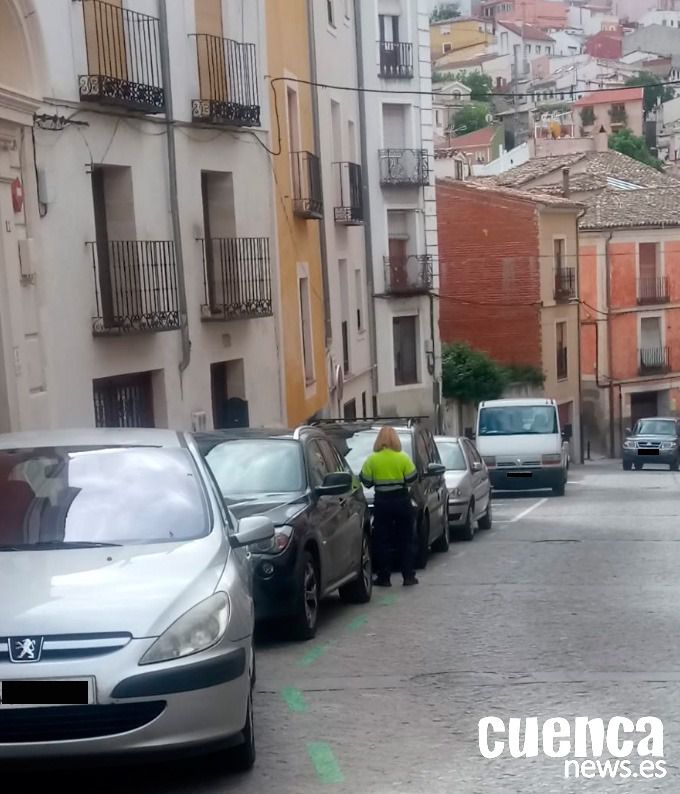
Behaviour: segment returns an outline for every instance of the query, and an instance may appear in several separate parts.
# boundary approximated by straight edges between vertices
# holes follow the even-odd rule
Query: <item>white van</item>
[[[493,487],[498,490],[517,490],[552,489],[553,493],[560,496],[564,495],[569,465],[569,430],[561,430],[557,403],[553,400],[540,398],[487,401],[480,404],[477,416],[476,445],[488,468]]]

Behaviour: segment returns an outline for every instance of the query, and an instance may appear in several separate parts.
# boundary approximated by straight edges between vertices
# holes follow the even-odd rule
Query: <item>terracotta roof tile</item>
[[[644,87],[633,87],[599,91],[593,92],[585,95],[574,103],[573,107],[578,107],[591,106],[601,104],[624,103],[630,101],[643,101],[644,95]]]
[[[632,191],[607,190],[600,193],[591,201],[587,201],[588,208],[581,222],[581,229],[587,230],[671,226],[680,226],[680,186],[668,185],[662,189],[658,188]]]

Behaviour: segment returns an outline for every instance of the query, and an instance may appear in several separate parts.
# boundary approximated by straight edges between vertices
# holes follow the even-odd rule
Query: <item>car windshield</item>
[[[96,545],[120,545],[186,541],[205,536],[209,531],[205,499],[197,470],[189,453],[182,449],[139,447],[101,447],[97,446],[0,450],[0,550],[24,550]]]
[[[206,460],[212,471],[224,496],[228,497],[237,494],[295,493],[304,490],[306,486],[304,469],[300,444],[295,441],[283,439],[235,439],[218,444],[206,456]]]
[[[360,472],[363,465],[366,459],[373,451],[373,446],[378,434],[378,430],[369,430],[356,433],[346,441],[349,450],[346,454],[345,457],[351,469],[355,472]],[[412,445],[410,433],[399,433],[399,437],[402,445],[402,450],[412,457]]]
[[[459,442],[437,442],[437,444],[442,462],[445,466],[447,471],[463,471],[467,468],[464,456],[461,448]]]
[[[640,420],[636,425],[634,429],[634,435],[672,436],[676,436],[676,427],[675,422],[666,420],[645,419],[647,420]]]
[[[557,412],[554,406],[527,406],[490,407],[481,409],[479,421],[479,436],[501,436],[535,434],[558,434]]]

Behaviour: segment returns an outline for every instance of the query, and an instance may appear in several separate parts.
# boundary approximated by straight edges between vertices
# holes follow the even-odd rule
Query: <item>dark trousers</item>
[[[388,496],[384,495],[376,495],[374,505],[374,565],[379,579],[389,580],[392,570],[395,556],[398,561],[398,566],[405,578],[412,577],[414,573],[414,527],[412,506],[409,495]]]

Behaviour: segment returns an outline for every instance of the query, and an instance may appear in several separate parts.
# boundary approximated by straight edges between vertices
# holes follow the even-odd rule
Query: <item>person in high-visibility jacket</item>
[[[374,488],[374,559],[377,576],[375,586],[391,587],[392,556],[391,549],[396,548],[405,587],[418,584],[414,567],[414,520],[409,490],[409,486],[417,480],[417,470],[411,458],[403,451],[398,434],[393,427],[385,426],[379,432],[374,445],[374,451],[364,462],[360,475],[362,483],[368,488]]]

